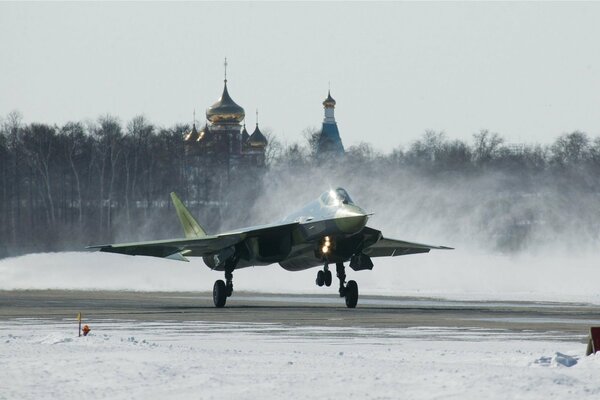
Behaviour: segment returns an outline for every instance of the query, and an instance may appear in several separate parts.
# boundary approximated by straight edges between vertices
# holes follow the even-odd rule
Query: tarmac
[[[286,326],[311,327],[367,327],[371,328],[444,327],[509,331],[547,334],[551,332],[563,339],[578,337],[583,342],[591,326],[600,326],[600,305],[572,303],[482,301],[456,301],[427,298],[375,296],[361,296],[356,309],[345,308],[344,299],[334,295],[297,295],[238,292],[229,298],[225,308],[218,309],[213,306],[211,292],[158,292],[37,290],[32,291],[0,291],[0,320],[29,319],[46,319],[61,320],[74,318],[80,311],[89,322],[95,320],[166,321],[178,322],[195,321],[230,323],[272,323]]]

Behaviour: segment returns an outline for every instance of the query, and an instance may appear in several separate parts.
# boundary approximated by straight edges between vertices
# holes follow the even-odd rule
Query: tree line
[[[252,213],[247,212],[271,183],[281,177],[293,180],[295,175],[315,174],[325,168],[340,176],[378,180],[380,176],[409,173],[433,183],[451,179],[475,179],[484,175],[503,174],[511,181],[504,189],[515,192],[533,191],[544,183],[548,185],[564,184],[592,194],[600,192],[600,140],[578,131],[564,134],[549,144],[509,144],[498,134],[483,130],[474,134],[470,141],[450,139],[442,132],[426,131],[421,138],[406,146],[400,146],[387,153],[378,152],[367,142],[346,148],[346,156],[323,163],[315,156],[319,129],[306,129],[298,143],[284,144],[270,133],[265,169],[254,171],[233,171],[234,177],[218,194],[194,189],[195,182],[191,172],[194,168],[208,168],[206,163],[196,166],[185,156],[183,136],[190,128],[189,124],[177,124],[167,128],[157,126],[141,115],[123,124],[116,116],[104,115],[94,121],[69,122],[61,126],[41,123],[24,123],[19,112],[12,112],[0,120],[0,257],[28,252],[80,249],[87,244],[175,236],[180,235],[168,194],[175,190],[213,230],[254,222]],[[211,198],[225,200],[208,206]]]

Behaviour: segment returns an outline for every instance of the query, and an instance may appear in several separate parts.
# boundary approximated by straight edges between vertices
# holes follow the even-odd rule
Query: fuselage
[[[245,267],[278,263],[285,269],[296,271],[318,266],[328,262],[335,262],[346,261],[355,251],[360,244],[359,234],[367,223],[368,215],[363,209],[353,203],[350,197],[344,189],[338,188],[324,193],[317,199],[309,203],[301,209],[285,217],[282,223],[297,224],[291,231],[283,229],[269,236],[249,237],[234,248],[227,249],[223,252],[212,257],[204,257],[205,262],[211,269],[222,270],[221,261],[234,254],[238,257],[236,269]]]

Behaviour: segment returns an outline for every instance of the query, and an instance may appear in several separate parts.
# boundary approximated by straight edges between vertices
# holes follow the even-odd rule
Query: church
[[[256,197],[261,185],[257,184],[266,170],[267,163],[266,154],[268,140],[259,128],[257,112],[256,125],[251,135],[246,128],[245,119],[245,110],[233,100],[229,92],[225,62],[225,75],[222,96],[205,111],[206,122],[198,129],[195,118],[191,128],[183,134],[184,167],[188,204],[210,226],[217,226],[222,220],[222,213],[234,210],[239,199],[250,199]],[[336,103],[329,92],[327,98],[322,102],[324,109],[324,120],[316,142],[315,155],[319,162],[344,156],[344,150],[334,114]]]
[[[316,156],[319,161],[323,161],[332,158],[340,157],[344,155],[344,148],[340,136],[334,114],[336,102],[332,97],[329,90],[327,98],[323,102],[325,116],[323,122],[321,131],[318,139],[316,151]]]
[[[227,63],[225,60],[225,75],[223,92],[219,100],[206,110],[206,123],[198,131],[195,119],[191,130],[184,135],[184,144],[185,154],[189,164],[202,165],[206,167],[226,166],[228,175],[232,169],[256,167],[260,168],[265,167],[266,163],[265,157],[268,140],[259,129],[257,112],[256,125],[251,135],[247,130],[245,122],[245,110],[232,99],[229,93],[227,85]],[[336,103],[329,90],[327,97],[323,102],[324,112],[324,118],[316,145],[315,154],[318,161],[324,161],[328,159],[344,156],[344,149],[334,115]]]
[[[184,145],[186,157],[211,158],[211,164],[218,163],[226,163],[228,168],[247,167],[265,167],[265,153],[268,143],[267,139],[260,130],[258,124],[258,114],[255,128],[252,134],[249,134],[244,123],[245,115],[245,110],[233,100],[228,92],[227,81],[225,76],[223,92],[219,100],[206,110],[206,123],[199,131],[194,120],[192,128],[184,137]]]

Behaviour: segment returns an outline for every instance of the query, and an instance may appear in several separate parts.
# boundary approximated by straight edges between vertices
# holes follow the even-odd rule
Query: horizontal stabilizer
[[[177,252],[166,257],[164,258],[172,260],[189,262],[189,258],[188,260],[181,252]]]

